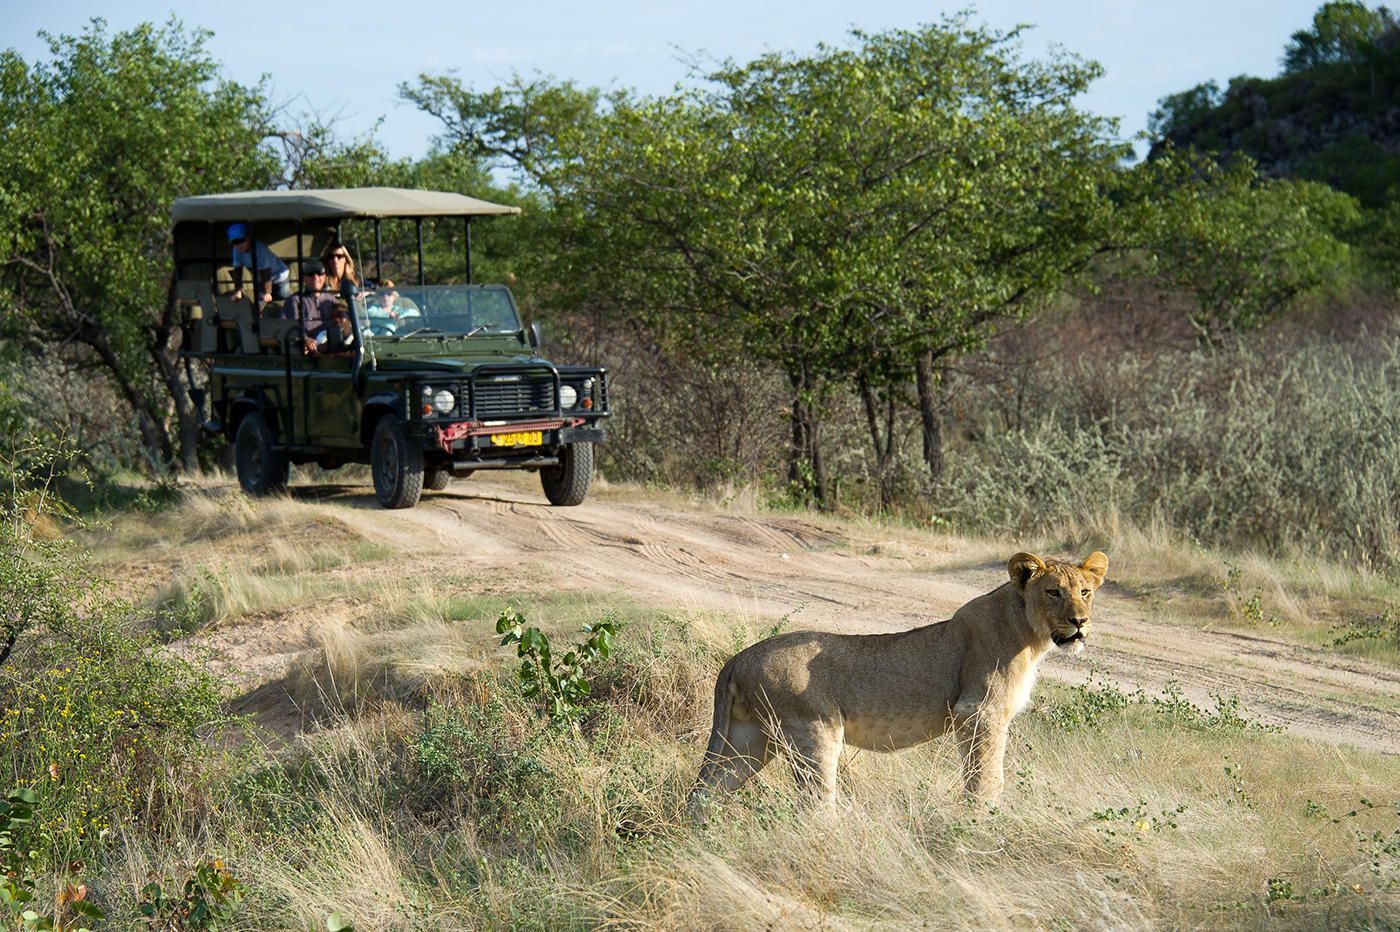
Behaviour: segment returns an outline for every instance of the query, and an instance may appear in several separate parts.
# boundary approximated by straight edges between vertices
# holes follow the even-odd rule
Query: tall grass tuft
[[[982,430],[979,440],[959,445],[935,494],[940,515],[960,527],[974,531],[1042,533],[1066,522],[1085,522],[1110,512],[1142,525],[1161,524],[1205,544],[1276,551],[1306,549],[1365,567],[1384,568],[1400,563],[1400,340],[1393,340],[1363,359],[1340,344],[1322,341],[1283,356],[1246,349],[1214,353],[1202,351],[1088,363],[1043,365],[1035,370],[1016,423]]]

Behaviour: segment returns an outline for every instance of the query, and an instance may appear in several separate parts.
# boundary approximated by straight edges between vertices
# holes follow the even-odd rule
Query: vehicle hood
[[[419,356],[380,356],[374,371],[402,372],[413,371],[465,373],[485,364],[498,364],[539,365],[547,368],[549,363],[539,358],[526,355],[501,353],[488,355],[423,357]]]

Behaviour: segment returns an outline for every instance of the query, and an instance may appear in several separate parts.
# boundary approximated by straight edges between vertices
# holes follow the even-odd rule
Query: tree
[[[1326,66],[1356,66],[1364,63],[1374,50],[1376,41],[1388,31],[1396,28],[1397,24],[1392,12],[1383,5],[1373,10],[1357,0],[1331,0],[1322,5],[1314,15],[1311,29],[1295,31],[1285,49],[1283,64],[1285,73],[1296,73]]]
[[[1177,131],[1187,130],[1220,105],[1224,96],[1218,84],[1212,80],[1197,85],[1185,91],[1165,96],[1158,101],[1158,108],[1149,115],[1147,125],[1148,132],[1156,141],[1167,138]]]
[[[1159,193],[1150,222],[1154,224],[1158,273],[1197,299],[1190,320],[1203,344],[1216,345],[1226,336],[1262,327],[1303,296],[1336,279],[1351,261],[1351,250],[1340,236],[1361,221],[1356,199],[1316,182],[1259,179],[1252,161],[1240,156],[1223,167],[1200,155],[1171,153],[1150,167]]]
[[[146,24],[110,36],[102,20],[95,20],[81,36],[48,37],[52,61],[29,64],[11,49],[0,53],[0,230],[0,297],[13,311],[4,326],[59,348],[71,364],[94,364],[105,372],[133,412],[150,462],[197,469],[198,413],[187,394],[178,351],[178,319],[170,295],[169,208],[176,196],[269,186],[279,169],[274,154],[261,144],[270,134],[271,115],[261,89],[228,82],[205,50],[206,32],[187,33],[176,19],[159,28]]]
[[[746,65],[728,64],[706,77],[704,88],[649,100],[616,95],[601,106],[597,94],[517,84],[507,95],[470,94],[444,84],[424,85],[414,97],[447,119],[454,137],[514,158],[553,195],[550,279],[567,283],[556,297],[568,303],[599,302],[637,317],[686,355],[720,364],[738,354],[772,364],[786,375],[791,392],[789,478],[821,502],[829,496],[822,446],[823,410],[840,387],[855,387],[867,411],[877,460],[888,460],[890,415],[918,371],[932,469],[940,462],[933,365],[986,339],[1005,320],[1030,313],[1104,245],[1111,209],[1105,192],[1121,149],[1106,141],[1113,124],[1076,111],[1069,103],[1099,71],[1071,57],[1030,64],[1018,58],[1017,34],[970,27],[966,14],[918,30],[854,35],[854,48],[819,47],[809,55],[768,55]]]

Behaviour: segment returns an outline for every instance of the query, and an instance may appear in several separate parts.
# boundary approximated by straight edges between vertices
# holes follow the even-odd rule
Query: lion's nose
[[[1086,615],[1068,618],[1069,623],[1073,625],[1077,630],[1081,630],[1089,623],[1089,619]]]

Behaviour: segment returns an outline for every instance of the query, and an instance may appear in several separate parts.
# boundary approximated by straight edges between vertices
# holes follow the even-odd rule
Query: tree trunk
[[[887,393],[883,432],[880,422],[878,393],[874,390],[865,375],[858,377],[858,386],[864,406],[873,450],[875,454],[878,502],[878,507],[882,512],[893,502],[893,479],[890,468],[893,457],[893,447],[895,400],[893,392]]]
[[[931,350],[920,355],[916,364],[916,381],[923,436],[923,457],[933,481],[940,479],[944,469],[942,444],[943,372],[936,365],[936,358]]]
[[[789,380],[793,390],[791,414],[792,441],[789,456],[789,480],[798,490],[824,508],[830,505],[830,492],[820,445],[820,413],[814,399],[816,381],[803,365],[798,371],[789,371]]]

